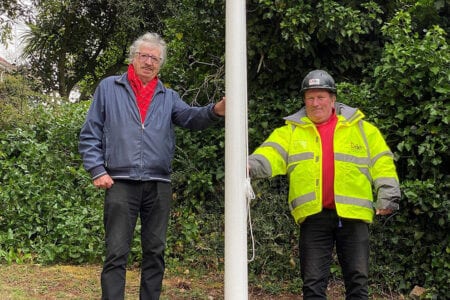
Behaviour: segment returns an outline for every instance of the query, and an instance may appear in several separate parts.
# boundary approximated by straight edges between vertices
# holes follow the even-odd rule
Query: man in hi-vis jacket
[[[273,177],[279,175],[287,175],[289,184],[289,193],[288,200],[291,213],[295,220],[300,226],[300,262],[304,299],[325,299],[334,245],[341,266],[346,288],[346,299],[368,299],[369,239],[368,224],[373,221],[374,214],[387,215],[398,209],[400,196],[399,184],[392,153],[378,129],[373,125],[364,120],[364,114],[358,109],[336,102],[336,88],[334,80],[328,73],[322,70],[315,70],[306,75],[302,83],[302,93],[305,106],[298,112],[285,118],[287,124],[274,130],[267,140],[249,156],[249,175],[254,178]]]

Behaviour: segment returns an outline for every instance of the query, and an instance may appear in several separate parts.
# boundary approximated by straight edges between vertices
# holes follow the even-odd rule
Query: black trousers
[[[300,227],[300,243],[299,241],[301,274],[303,282],[303,295],[304,299],[326,299],[326,292],[332,259],[333,250],[335,245],[340,266],[341,266],[345,284],[347,300],[354,299],[368,299],[368,280],[369,258],[369,235],[368,224],[362,221],[346,219],[340,219],[334,210],[324,210],[320,213],[306,218]]]
[[[164,261],[164,253],[172,193],[170,183],[153,181],[130,181],[116,180],[113,186],[106,191],[104,207],[104,219],[106,254],[101,277],[102,299],[117,300],[124,299],[125,284],[127,260],[138,216],[141,220],[141,233],[142,253],[140,299],[145,300],[157,300],[160,296],[165,266]]]

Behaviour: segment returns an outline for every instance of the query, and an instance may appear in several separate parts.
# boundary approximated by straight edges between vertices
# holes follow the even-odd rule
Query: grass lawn
[[[101,299],[100,280],[101,265],[83,265],[79,266],[63,265],[44,266],[33,264],[18,264],[4,265],[0,264],[0,300],[29,300],[78,299],[82,300]],[[161,300],[193,299],[200,300],[211,300],[224,299],[223,274],[212,273],[208,274],[182,269],[176,270],[166,269]],[[273,295],[261,288],[249,286],[249,299],[254,300],[285,300],[302,299],[301,295],[288,293]],[[139,300],[139,270],[134,268],[127,271],[126,295],[125,300]],[[343,284],[339,282],[331,282],[328,291],[328,298],[332,300],[337,299],[344,299]],[[398,295],[388,295],[384,294],[380,296],[372,296],[371,299],[405,299]]]

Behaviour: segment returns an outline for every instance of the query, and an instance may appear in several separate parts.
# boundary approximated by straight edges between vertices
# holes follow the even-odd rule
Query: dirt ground
[[[22,265],[14,264],[10,265],[0,265],[0,300],[31,300],[80,299],[84,300],[99,299],[101,294],[99,282],[101,267],[97,265],[75,266],[68,266],[60,265],[56,266]],[[223,274],[216,274],[196,275],[190,274],[189,270],[179,270],[173,271],[167,269],[163,285],[163,292],[160,300],[196,299],[201,300],[211,300],[224,299],[223,284]],[[301,295],[289,294],[281,294],[273,295],[255,287],[249,287],[249,300],[285,300],[302,299]],[[139,289],[139,272],[136,268],[127,271],[126,295],[125,299],[130,300],[138,299]],[[337,282],[331,284],[328,290],[328,299],[343,299],[343,287],[341,283]],[[404,298],[393,295],[385,295],[371,299],[402,299]]]

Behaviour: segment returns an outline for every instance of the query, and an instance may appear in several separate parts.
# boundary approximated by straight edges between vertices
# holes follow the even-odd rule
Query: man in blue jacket
[[[207,128],[221,119],[225,113],[225,99],[202,107],[192,107],[185,103],[176,92],[165,87],[158,77],[159,70],[166,60],[166,44],[157,33],[146,33],[137,39],[130,47],[130,64],[126,73],[122,75],[109,77],[101,81],[95,92],[93,100],[80,134],[79,149],[86,169],[91,175],[95,186],[106,190],[104,206],[104,218],[106,255],[101,277],[102,299],[124,299],[126,269],[127,259],[138,215],[141,219],[141,238],[143,255],[141,273],[140,299],[159,299],[164,271],[164,252],[172,192],[170,182],[171,164],[175,148],[174,125],[196,130]]]

